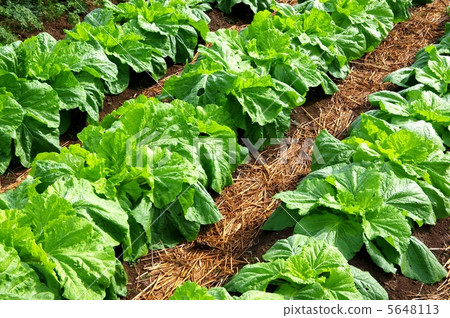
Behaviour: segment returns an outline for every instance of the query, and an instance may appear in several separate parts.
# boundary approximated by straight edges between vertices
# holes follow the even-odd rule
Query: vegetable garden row
[[[24,166],[32,165],[31,176],[16,189],[0,195],[0,296],[11,299],[99,299],[125,296],[127,278],[119,259],[132,262],[151,250],[174,246],[182,241],[195,239],[202,225],[218,222],[221,216],[208,190],[219,192],[232,182],[232,172],[247,158],[248,150],[239,145],[236,135],[241,128],[252,143],[262,148],[270,138],[282,137],[289,126],[291,109],[303,103],[309,88],[320,86],[330,95],[338,89],[329,76],[344,78],[349,71],[349,62],[374,49],[393,27],[393,23],[407,18],[411,1],[333,0],[323,2],[307,1],[294,7],[277,4],[274,13],[263,11],[256,14],[252,23],[240,32],[225,29],[208,34],[207,17],[202,10],[209,6],[197,1],[172,1],[167,8],[159,1],[148,2],[135,0],[115,6],[106,0],[105,8],[93,11],[83,22],[67,33],[68,40],[56,41],[44,33],[20,43],[0,47],[2,90],[0,141],[3,173],[15,154]],[[440,44],[421,51],[414,66],[391,75],[391,82],[410,87],[399,93],[383,92],[372,96],[372,102],[381,106],[382,111],[363,116],[355,124],[350,138],[342,143],[324,132],[317,139],[312,173],[301,182],[297,191],[277,195],[285,203],[266,224],[266,229],[279,229],[296,224],[295,236],[276,244],[264,257],[269,262],[246,266],[226,287],[230,291],[242,293],[242,299],[266,298],[385,299],[387,294],[370,276],[346,263],[365,244],[375,263],[390,273],[399,264],[404,275],[430,284],[446,274],[424,245],[410,235],[413,222],[433,224],[437,217],[448,217],[449,201],[448,154],[444,151],[448,141],[448,108],[449,32]],[[127,87],[130,67],[137,72],[149,72],[156,80],[165,74],[167,57],[177,63],[192,59],[199,35],[212,46],[198,46],[199,56],[195,63],[187,65],[182,74],[166,81],[160,100],[179,98],[168,103],[142,96],[128,102],[97,123],[105,92],[116,95]],[[78,108],[88,113],[90,124],[78,136],[82,144],[59,150],[58,135],[68,127],[66,110]],[[231,298],[224,288],[209,291],[188,283],[186,294],[193,290],[208,298]],[[283,281],[275,294],[263,293],[273,280]],[[414,261],[420,254],[429,268]]]
[[[413,65],[390,74],[386,79],[405,89],[398,92],[382,91],[368,96],[372,105],[381,108],[364,113],[351,125],[349,137],[342,142],[323,130],[316,139],[313,152],[312,172],[300,182],[296,190],[279,193],[275,197],[283,202],[264,225],[264,230],[281,230],[287,227],[295,227],[293,236],[278,241],[263,257],[266,262],[245,265],[224,288],[205,289],[189,281],[179,287],[170,299],[387,299],[387,294],[371,276],[347,264],[364,245],[373,262],[387,273],[395,273],[398,265],[403,275],[427,284],[435,283],[445,277],[447,273],[427,247],[410,233],[415,225],[434,224],[437,219],[450,216],[449,191],[450,163],[447,151],[450,114],[450,96],[448,92],[450,63],[450,24],[447,23],[446,34],[439,43],[422,49],[417,55]],[[231,298],[229,292],[240,294]]]

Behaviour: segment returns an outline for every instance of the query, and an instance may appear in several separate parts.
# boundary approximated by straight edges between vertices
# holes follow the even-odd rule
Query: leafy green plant
[[[360,121],[356,122],[351,132],[351,137],[343,142],[355,151],[347,158],[341,157],[342,162],[359,162],[368,161],[373,162],[385,171],[390,171],[402,178],[408,178],[417,181],[426,188],[432,187],[440,194],[448,197],[450,186],[450,162],[448,154],[443,152],[443,142],[434,132],[430,124],[425,123],[413,126],[408,129],[399,128],[384,121],[368,115],[362,115]]]
[[[449,54],[448,44],[436,47],[432,45],[425,48],[418,53],[416,57],[416,62],[410,67],[404,68],[390,74],[383,81],[389,81],[401,87],[411,87],[415,85],[415,88],[420,88],[423,86],[430,88],[438,94],[442,96],[447,94],[450,81],[450,56],[444,54],[444,53]],[[439,53],[440,50],[443,54]]]
[[[316,8],[324,10],[330,13],[332,18],[337,25],[345,29],[350,26],[356,27],[360,33],[364,35],[366,43],[366,50],[369,52],[375,49],[393,27],[394,19],[394,14],[389,4],[400,2],[395,0],[386,2],[385,0],[378,1],[368,0],[329,0],[321,1],[307,0],[294,7],[297,12],[304,12]]]
[[[194,107],[186,103],[178,101],[167,104],[142,96],[135,100],[131,100],[103,120],[101,124],[88,126],[79,135],[83,148],[77,145],[62,150],[60,154],[54,153],[46,153],[38,155],[33,165],[31,175],[39,179],[41,183],[39,187],[41,191],[61,179],[73,177],[90,182],[98,194],[110,200],[119,202],[123,209],[127,211],[130,230],[130,240],[121,239],[125,259],[132,261],[145,254],[149,248],[155,249],[175,245],[184,239],[191,240],[195,239],[200,229],[200,225],[214,223],[222,218],[206,188],[211,188],[217,192],[221,192],[222,188],[232,183],[232,173],[238,164],[245,158],[246,149],[236,144],[236,135],[226,126],[220,124],[214,121],[224,117],[220,108],[212,105],[206,109]]]
[[[116,5],[106,0],[104,8],[94,10],[85,17],[84,22],[76,25],[74,29],[67,32],[67,38],[73,41],[87,42],[96,47],[102,48],[112,61],[117,64],[120,74],[116,81],[107,82],[107,86],[111,94],[120,94],[128,85],[130,67],[138,73],[149,72],[156,81],[166,73],[167,66],[164,58],[169,57],[176,63],[185,63],[193,57],[199,36],[204,38],[208,30],[209,17],[201,9],[189,6],[189,4],[179,0],[172,0],[168,2],[160,0],[153,0],[148,2],[143,0],[134,0]]]
[[[348,26],[345,29],[337,25],[328,12],[320,9],[314,8],[299,15],[291,6],[284,6],[280,11],[280,16],[274,17],[274,26],[291,37],[291,43],[298,47],[312,58],[317,65],[324,71],[329,73],[336,78],[345,78],[349,71],[349,67],[348,62],[362,56],[366,50],[366,41],[364,35],[354,26]],[[265,33],[261,32],[261,37]],[[335,91],[334,87],[331,91]]]
[[[257,143],[261,147],[268,143],[269,138],[281,138],[289,127],[289,116],[292,108],[303,104],[305,96],[309,89],[320,85],[327,95],[337,91],[337,87],[327,73],[343,79],[349,71],[348,62],[359,57],[379,44],[393,26],[393,14],[388,4],[384,1],[354,0],[347,2],[330,2],[334,7],[331,11],[315,2],[311,3],[312,7],[296,7],[298,11],[287,5],[274,6],[275,12],[263,11],[256,13],[252,23],[240,32],[223,30],[208,34],[206,40],[211,46],[199,48],[200,54],[195,64],[187,66],[181,75],[172,77],[166,81],[161,99],[172,98],[182,99],[194,104],[205,105],[212,103],[224,106],[230,114],[243,114],[236,118],[233,129],[239,128],[246,131],[246,136],[254,143],[265,139],[265,143]]]
[[[114,240],[93,225],[92,218],[104,217],[104,226],[113,229],[110,225],[120,220],[122,226],[127,226],[125,214],[116,203],[105,201],[94,194],[92,188],[84,186],[82,192],[91,196],[91,201],[80,200],[75,197],[68,196],[69,201],[52,192],[55,187],[69,185],[62,182],[42,193],[37,193],[35,189],[39,182],[28,179],[15,191],[0,195],[0,253],[2,257],[0,268],[0,299],[102,299],[106,297],[117,298],[117,294],[124,296],[126,292],[126,275],[121,265],[115,266]],[[124,216],[121,220],[115,215],[116,211]]]
[[[378,106],[381,110],[371,110],[370,115],[379,118],[384,119],[395,125],[408,129],[414,130],[419,125],[423,125],[423,121],[431,124],[425,137],[434,141],[441,146],[443,141],[446,147],[450,146],[450,134],[449,130],[450,120],[450,109],[448,106],[448,100],[439,96],[431,91],[425,91],[421,89],[410,89],[400,92],[382,91],[370,95],[369,100],[373,106]]]
[[[0,143],[4,146],[0,152],[0,174],[5,171],[14,155],[18,157],[23,166],[29,167],[35,155],[43,151],[55,151],[59,149],[60,121],[60,111],[78,108],[86,112],[93,120],[98,120],[99,112],[103,105],[104,92],[102,79],[113,81],[117,78],[117,70],[116,65],[110,62],[105,54],[86,43],[79,42],[57,41],[47,33],[41,33],[36,36],[23,41],[0,47],[0,97],[4,102],[0,107],[0,117],[3,122],[0,135]]]
[[[383,173],[371,165],[337,164],[316,171],[300,182],[297,190],[280,193],[275,196],[284,203],[269,219],[262,229],[278,230],[295,225],[294,233],[307,235],[319,240],[323,240],[338,248],[347,259],[352,259],[364,244],[373,261],[385,271],[395,273],[397,264],[405,276],[427,283],[433,283],[443,278],[446,272],[433,255],[420,241],[411,236],[411,226],[408,218],[420,224],[425,223],[434,224],[436,219],[433,209],[433,203],[417,183],[411,180],[397,177],[391,173]],[[420,260],[426,260],[428,266],[424,268]],[[416,253],[417,262],[409,256]]]
[[[417,4],[414,3],[414,0],[386,0],[393,12],[394,16],[394,22],[396,23],[404,21],[410,18],[409,9]],[[434,0],[418,0],[428,3],[432,2]]]
[[[213,299],[227,300],[271,299],[317,300],[322,299],[331,300],[342,299],[388,299],[387,293],[369,274],[349,265],[338,249],[323,242],[301,235],[296,235],[280,240],[273,245],[263,257],[266,262],[257,263],[244,266],[223,288],[213,288],[208,290],[190,282],[180,285],[170,299],[174,300]],[[235,292],[243,295],[233,297],[227,292]]]
[[[439,43],[425,47],[416,54],[415,63],[409,67],[400,69],[388,75],[384,80],[386,82],[391,82],[401,87],[408,88],[403,91],[403,95],[407,94],[410,90],[431,90],[448,101],[448,86],[450,83],[450,23],[446,23],[444,36],[440,39]]]

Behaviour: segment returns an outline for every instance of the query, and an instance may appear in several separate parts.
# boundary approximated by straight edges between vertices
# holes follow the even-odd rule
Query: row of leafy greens
[[[252,23],[241,31],[229,30],[220,30],[214,33],[208,33],[205,40],[211,45],[199,47],[200,55],[194,64],[187,65],[181,75],[172,77],[166,81],[161,99],[179,98],[193,104],[203,106],[213,103],[222,106],[225,110],[234,115],[233,129],[243,129],[250,140],[259,146],[267,144],[270,138],[281,138],[289,126],[291,109],[304,103],[306,94],[310,88],[321,86],[325,93],[331,94],[337,91],[337,87],[330,77],[343,78],[349,73],[349,62],[374,49],[392,28],[395,20],[391,7],[385,0],[355,0],[341,1],[333,0],[323,2],[312,2],[307,6],[292,7],[280,4],[273,7],[274,12],[268,11],[261,11],[256,14]],[[265,139],[265,143],[257,142]]]
[[[114,249],[117,239],[126,233],[128,227],[126,214],[117,203],[105,200],[96,195],[89,183],[75,180],[61,180],[42,192],[37,192],[38,180],[27,179],[16,190],[0,195],[0,252],[1,256],[0,275],[0,299],[102,299],[106,298],[115,299],[117,295],[125,296],[127,278],[121,263],[116,260]],[[106,229],[102,225],[115,225]]]
[[[0,173],[4,173],[14,155],[18,158],[23,166],[29,167],[35,155],[43,151],[55,151],[59,149],[59,135],[67,126],[65,120],[68,116],[59,115],[77,107],[87,113],[93,120],[98,120],[99,111],[103,106],[104,91],[102,79],[113,81],[117,79],[118,72],[115,64],[109,61],[103,51],[97,50],[89,44],[80,42],[56,41],[51,35],[41,32],[38,36],[32,37],[24,41],[0,47],[0,119],[1,123],[0,134]]]
[[[115,5],[108,0],[104,0],[104,7],[94,10],[87,15],[82,23],[78,24],[71,30],[66,32],[68,39],[87,43],[104,51],[112,62],[116,64],[119,71],[118,79],[111,81],[107,81],[108,92],[112,94],[118,94],[124,91],[129,84],[130,68],[138,73],[146,72],[156,81],[166,74],[167,66],[165,58],[169,58],[175,63],[185,63],[193,58],[199,37],[205,38],[210,20],[199,5],[198,1],[164,0],[133,0]]]
[[[306,235],[323,240],[337,247],[349,261],[364,246],[373,261],[386,272],[395,273],[398,267],[405,276],[426,283],[434,283],[446,276],[446,271],[427,247],[411,234],[413,227],[425,224],[434,225],[437,219],[450,216],[450,156],[447,151],[449,131],[450,95],[447,89],[450,79],[449,35],[450,27],[447,23],[446,34],[438,44],[429,46],[418,52],[415,63],[411,66],[392,73],[384,79],[405,88],[399,92],[381,91],[369,96],[370,103],[381,108],[361,115],[350,127],[350,137],[340,141],[323,129],[315,141],[311,166],[312,172],[300,182],[296,190],[280,193],[274,197],[283,202],[262,228],[269,230],[278,230],[294,226],[294,233]]]
[[[225,286],[207,289],[192,282],[187,282],[178,287],[170,299],[175,300],[350,300],[364,299],[369,300],[385,300],[389,298],[386,292],[369,273],[360,270],[348,264],[346,259],[336,247],[307,236],[297,234],[287,238],[277,241],[266,253],[262,258],[267,262],[260,262],[244,266]]]
[[[78,135],[84,146],[74,145],[57,153],[44,153],[37,156],[30,174],[41,182],[38,189],[42,191],[59,180],[74,177],[79,180],[90,183],[98,194],[108,200],[117,201],[124,210],[128,212],[129,234],[117,240],[122,244],[125,260],[132,261],[147,253],[149,248],[154,249],[173,246],[186,239],[190,241],[196,238],[202,224],[211,224],[220,220],[221,216],[207,189],[220,193],[222,188],[232,183],[232,173],[238,164],[246,158],[247,149],[238,145],[234,132],[228,127],[215,122],[212,118],[219,117],[220,109],[212,104],[208,109],[198,108],[181,101],[174,101],[170,104],[141,96],[135,100],[131,100],[109,115],[98,125],[90,125]]]
[[[174,246],[184,240],[194,240],[197,236],[201,225],[216,223],[222,218],[207,188],[220,193],[222,188],[232,183],[232,171],[247,157],[247,149],[238,145],[236,135],[230,128],[211,119],[223,117],[219,108],[213,104],[207,108],[196,107],[181,101],[174,101],[170,104],[141,96],[128,102],[105,118],[101,124],[88,126],[78,135],[84,146],[76,145],[61,149],[61,153],[41,153],[35,159],[30,177],[16,189],[0,195],[0,245],[6,258],[1,276],[0,298],[33,298],[104,299],[126,294],[126,278],[121,264],[116,262],[114,248],[120,246],[120,258],[132,262],[152,249]],[[26,286],[15,280],[16,270],[23,273]],[[30,288],[37,291],[35,295],[23,293]]]

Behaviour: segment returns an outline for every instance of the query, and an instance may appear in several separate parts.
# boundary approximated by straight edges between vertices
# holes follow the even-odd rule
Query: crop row
[[[264,229],[279,229],[295,225],[294,232],[322,239],[335,246],[350,260],[364,246],[374,263],[389,273],[395,273],[398,265],[404,276],[426,283],[434,283],[444,277],[446,272],[425,245],[411,235],[414,225],[434,225],[437,219],[450,216],[450,158],[447,148],[449,144],[450,95],[448,91],[450,66],[450,24],[446,25],[447,32],[439,44],[426,47],[416,55],[416,62],[411,66],[392,73],[384,79],[406,89],[398,92],[382,91],[371,95],[369,99],[372,104],[381,108],[361,115],[350,127],[350,136],[342,141],[333,137],[325,129],[317,137],[313,151],[312,172],[300,182],[296,190],[275,195],[284,204],[273,214],[266,224]]]
[[[143,97],[129,101],[98,124],[93,123],[78,134],[83,146],[74,145],[57,153],[40,153],[33,162],[31,176],[16,189],[0,196],[0,242],[3,250],[0,271],[2,286],[2,298],[41,298],[98,299],[122,296],[126,294],[126,276],[118,258],[132,262],[152,249],[172,246],[185,239],[192,240],[197,236],[201,225],[214,223],[222,218],[207,189],[220,193],[223,187],[232,183],[232,173],[238,164],[246,159],[247,149],[237,145],[236,128],[245,128],[253,141],[259,135],[273,137],[281,136],[289,122],[290,110],[301,103],[310,87],[321,85],[329,94],[337,89],[326,72],[343,77],[348,70],[348,61],[362,55],[376,46],[393,26],[394,15],[387,2],[370,0],[333,1],[323,10],[315,7],[315,3],[297,7],[281,6],[275,14],[265,11],[258,13],[250,26],[239,33],[221,30],[207,35],[206,40],[214,44],[209,48],[200,46],[201,53],[197,63],[188,66],[183,74],[166,82],[166,91],[179,88],[189,93],[179,96],[188,100],[194,96],[193,104],[177,100],[167,103]],[[121,12],[114,12],[120,21],[136,13],[124,4]],[[356,38],[344,41],[341,46],[335,44],[348,33]],[[119,59],[120,54],[106,50],[101,54]],[[108,17],[112,13],[108,7],[95,15]],[[39,111],[27,115],[39,121]],[[70,46],[74,42],[66,41],[54,46]],[[357,33],[371,26],[373,32]],[[87,67],[86,72],[93,76],[94,71]],[[300,84],[291,86],[295,82],[298,76]],[[338,65],[344,69],[340,75]]]
[[[345,78],[349,71],[349,62],[374,49],[386,36],[393,26],[394,22],[407,18],[406,9],[411,5],[410,1],[353,1],[306,1],[294,7],[278,4],[276,16],[267,11],[262,11],[256,14],[252,23],[240,32],[232,30],[221,30],[207,35],[206,40],[212,47],[199,46],[200,54],[195,64],[188,64],[181,75],[172,77],[165,82],[162,98],[179,98],[195,105],[218,104],[234,116],[233,130],[243,129],[247,138],[259,147],[269,143],[269,138],[281,138],[289,127],[291,110],[305,102],[305,97],[310,88],[321,86],[326,95],[337,91],[337,87],[330,77]]]
[[[218,287],[207,289],[189,281],[179,286],[170,298],[172,300],[312,300],[364,300],[385,300],[389,298],[386,292],[370,274],[348,264],[346,259],[338,249],[321,240],[298,234],[277,241],[262,257],[266,261],[244,266],[224,287]]]
[[[244,266],[224,288],[205,289],[189,281],[179,287],[170,299],[385,299],[388,295],[370,275],[357,270],[347,263],[364,246],[374,263],[388,273],[396,273],[398,266],[404,276],[429,284],[434,283],[445,277],[447,273],[427,247],[411,234],[414,226],[434,225],[437,219],[450,216],[450,157],[446,150],[449,145],[450,104],[449,79],[450,65],[450,23],[446,24],[446,34],[438,44],[420,50],[413,65],[390,74],[385,80],[406,88],[398,92],[382,91],[369,95],[369,101],[380,108],[363,114],[351,125],[349,137],[341,141],[323,130],[316,139],[313,151],[312,172],[300,182],[296,190],[279,193],[275,197],[283,202],[264,225],[264,230],[279,230],[294,226],[294,236],[279,241],[262,257],[267,261]],[[229,292],[237,293],[241,296],[230,297]]]

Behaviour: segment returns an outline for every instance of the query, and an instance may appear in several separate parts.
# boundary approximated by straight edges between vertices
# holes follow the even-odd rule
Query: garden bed
[[[234,174],[234,185],[226,188],[215,200],[224,219],[218,223],[203,228],[198,238],[192,242],[179,245],[174,248],[151,252],[132,265],[124,263],[129,279],[127,299],[167,299],[181,283],[189,279],[207,287],[220,286],[243,265],[261,260],[261,256],[277,240],[291,235],[292,231],[272,232],[262,232],[260,228],[280,203],[272,198],[275,193],[294,189],[301,178],[309,173],[310,155],[314,138],[324,127],[335,137],[344,138],[350,124],[360,113],[367,111],[370,107],[367,100],[369,94],[384,89],[395,89],[394,85],[381,82],[386,75],[413,63],[415,54],[420,48],[433,43],[443,34],[445,23],[448,19],[445,0],[437,0],[433,3],[411,9],[411,19],[396,25],[379,47],[362,58],[351,62],[352,70],[345,80],[339,83],[339,91],[332,96],[326,96],[315,88],[308,93],[306,104],[294,110],[291,117],[291,127],[286,137],[296,138],[297,143],[285,148],[278,146],[270,146],[263,151],[258,158],[254,158],[248,163],[239,167]],[[436,299],[449,299],[448,288],[443,288],[444,283],[427,286],[399,275],[387,275],[370,262],[367,254],[363,251],[350,263],[371,273],[388,292],[391,299],[431,298]],[[183,65],[171,65],[165,77],[156,84],[147,74],[133,74],[128,88],[120,95],[107,97],[100,116],[103,117],[119,107],[124,101],[142,94],[149,97],[159,95],[164,82],[170,76],[181,73]],[[414,234],[434,252],[441,264],[448,264],[450,239],[450,218],[437,221],[437,226],[417,228]],[[212,19],[210,26],[212,30],[225,27],[238,29],[251,21],[247,13],[236,12],[228,16],[214,9],[209,15]],[[0,193],[15,187],[26,178],[28,170],[14,165],[7,173],[0,177]],[[66,146],[78,142],[76,135],[86,125],[84,115],[74,113],[76,117],[69,131],[61,139],[61,145]],[[58,39],[63,37],[62,29],[69,27],[63,17],[59,20],[45,25],[45,30]]]

